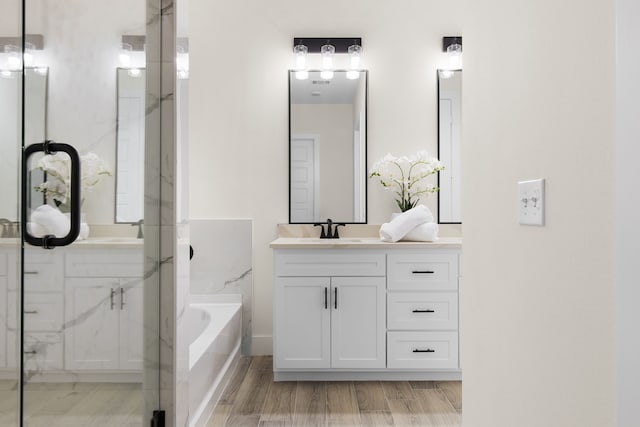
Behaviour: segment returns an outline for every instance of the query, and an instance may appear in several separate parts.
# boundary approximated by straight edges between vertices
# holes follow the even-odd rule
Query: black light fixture
[[[303,45],[307,47],[308,53],[321,53],[322,46],[327,45],[333,46],[336,54],[345,53],[349,53],[349,47],[355,45],[362,47],[362,38],[305,38],[295,37],[293,41],[293,46]]]
[[[349,54],[351,58],[350,63],[350,69],[347,74],[347,78],[354,79],[359,77],[359,72],[355,71],[359,68],[360,58],[362,51],[362,38],[305,38],[297,37],[293,39],[293,50],[295,57],[295,62],[296,78],[302,80],[308,78],[308,72],[306,69],[306,58],[307,54],[311,54],[318,53],[322,55],[322,65],[321,78],[328,80],[333,78],[333,58],[334,54]]]

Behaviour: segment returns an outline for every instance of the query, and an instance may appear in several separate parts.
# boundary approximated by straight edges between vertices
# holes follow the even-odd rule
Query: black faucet
[[[321,226],[321,231],[320,238],[322,239],[326,238],[331,239],[337,239],[340,237],[338,231],[338,226],[345,226],[345,223],[334,223],[330,218],[324,223],[314,223],[314,226]],[[327,229],[325,233],[324,225],[327,224]]]

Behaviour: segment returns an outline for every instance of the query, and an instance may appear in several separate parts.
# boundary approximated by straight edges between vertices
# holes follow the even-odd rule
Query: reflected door
[[[317,174],[319,173],[318,166],[318,142],[317,137],[309,135],[300,135],[296,136],[292,136],[291,143],[291,215],[290,222],[311,222],[319,220],[319,202],[318,200],[319,194]]]

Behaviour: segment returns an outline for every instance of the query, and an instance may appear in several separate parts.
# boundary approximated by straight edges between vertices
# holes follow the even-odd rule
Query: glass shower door
[[[149,273],[157,267],[159,248],[149,247],[158,241],[144,223],[158,224],[153,210],[145,206],[145,182],[159,180],[145,162],[145,149],[156,142],[148,136],[160,134],[145,129],[147,95],[142,82],[142,92],[120,95],[122,69],[133,79],[144,79],[147,49],[147,8],[150,3],[144,0],[114,0],[107,2],[24,0],[24,77],[23,102],[24,150],[22,173],[23,262],[16,273],[23,285],[7,305],[9,317],[23,320],[18,332],[18,360],[11,362],[21,366],[21,426],[149,426],[153,410],[158,409],[159,296],[157,275]],[[118,209],[124,204],[135,217],[119,218]]]

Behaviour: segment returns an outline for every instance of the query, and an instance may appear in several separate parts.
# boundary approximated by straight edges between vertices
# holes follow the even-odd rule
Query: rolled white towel
[[[403,241],[416,241],[433,242],[438,240],[438,224],[433,222],[430,222],[419,225],[412,230],[401,239]]]
[[[31,222],[39,228],[39,231],[59,237],[65,236],[70,231],[70,223],[69,218],[62,213],[57,209],[49,205],[42,205],[34,210],[31,215]]]
[[[379,232],[381,240],[387,242],[396,242],[400,240],[408,233],[416,227],[421,224],[428,222],[430,218],[433,222],[433,217],[429,209],[423,205],[419,205],[399,215],[387,223],[382,224]]]

